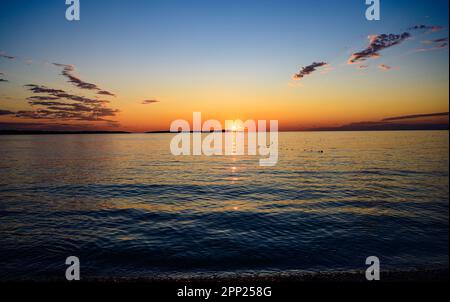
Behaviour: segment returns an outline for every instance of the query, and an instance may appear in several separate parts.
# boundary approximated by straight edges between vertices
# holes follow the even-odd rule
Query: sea
[[[43,280],[65,278],[66,260],[69,256],[79,257],[82,279],[183,277],[258,274],[342,272],[367,269],[366,258],[372,256],[379,257],[381,270],[387,271],[448,268],[449,220],[449,131],[374,131],[366,132],[279,132],[279,160],[274,167],[262,167],[256,156],[174,156],[170,151],[170,143],[175,134],[0,135],[0,280]]]

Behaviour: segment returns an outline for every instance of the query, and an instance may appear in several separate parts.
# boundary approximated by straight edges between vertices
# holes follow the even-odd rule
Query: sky
[[[201,112],[204,120],[251,119],[278,120],[282,131],[333,126],[412,115],[423,115],[448,112],[449,75],[448,64],[448,0],[381,0],[381,21],[368,21],[365,17],[365,0],[324,1],[280,0],[160,0],[81,0],[81,21],[65,20],[65,0],[32,1],[28,0],[0,0],[0,127],[43,127],[47,129],[93,129],[143,132],[169,129],[171,122],[177,119],[191,120],[193,112]]]

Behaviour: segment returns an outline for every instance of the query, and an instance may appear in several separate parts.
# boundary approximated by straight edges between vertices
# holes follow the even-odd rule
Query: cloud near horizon
[[[160,101],[152,99],[150,100],[146,100],[142,101],[141,105],[142,104],[146,105],[149,104],[157,103]]]
[[[295,74],[293,77],[294,80],[300,80],[306,76],[309,75],[317,70],[317,68],[328,66],[328,63],[324,62],[313,62],[313,63],[307,66],[303,67],[302,68],[299,73]]]
[[[443,113],[424,114],[409,115],[393,117],[383,119],[382,121],[392,121],[410,119],[424,118],[431,117],[436,117],[445,116],[449,116],[449,112],[441,112]]]
[[[109,119],[114,116],[120,111],[105,106],[109,101],[94,99],[67,93],[63,90],[50,88],[40,85],[28,84],[24,86],[33,93],[39,95],[34,95],[27,98],[29,104],[36,109],[32,110],[24,110],[13,112],[7,110],[3,110],[3,115],[14,115],[18,118],[53,120],[90,121],[97,122],[105,122],[112,126],[118,126],[117,121]]]
[[[42,85],[28,84],[23,86],[34,94],[26,99],[29,105],[34,108],[31,110],[20,110],[15,112],[8,110],[0,110],[0,115],[5,116],[9,115],[18,118],[45,120],[49,122],[58,121],[86,121],[107,123],[110,126],[119,126],[118,122],[111,119],[120,111],[108,107],[109,100],[87,97],[65,92],[65,90],[49,88]],[[67,81],[80,89],[94,91],[97,95],[106,96],[116,96],[111,92],[100,88],[98,85],[84,81],[75,74],[76,68],[72,65],[53,63],[54,66],[62,68],[61,74],[69,80]],[[16,56],[11,56],[1,52],[0,57],[15,61]],[[0,82],[8,82],[6,79],[0,78]],[[4,76],[4,73],[0,73],[0,76]]]

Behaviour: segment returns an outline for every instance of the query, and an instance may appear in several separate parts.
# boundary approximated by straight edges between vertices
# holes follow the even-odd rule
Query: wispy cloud
[[[62,68],[61,74],[68,79],[68,82],[81,89],[86,90],[93,91],[98,95],[94,98],[66,92],[66,90],[50,88],[42,85],[28,84],[23,86],[34,95],[28,96],[27,100],[32,109],[15,111],[7,110],[0,110],[0,115],[11,115],[18,118],[42,120],[46,122],[53,123],[63,121],[88,121],[105,123],[110,126],[119,126],[118,122],[112,119],[119,111],[108,106],[109,101],[100,98],[99,96],[116,96],[111,92],[100,88],[98,85],[84,81],[77,75],[75,66],[64,64],[54,63],[51,65]],[[13,60],[17,57],[8,55],[2,52],[0,57]],[[0,82],[7,82],[6,79],[0,78]],[[27,60],[26,63],[31,64],[32,60]],[[1,72],[0,76],[5,76]]]
[[[424,47],[416,49],[417,52],[423,52],[437,50],[444,49],[448,47],[448,38],[440,38],[438,39],[430,40],[426,40],[422,41],[422,43],[429,46],[430,47]]]
[[[44,86],[32,84],[28,84],[24,86],[26,87],[32,92],[36,94],[45,94],[50,95],[50,97],[55,97],[61,99],[67,99],[71,101],[79,102],[87,104],[95,105],[99,105],[109,103],[109,101],[96,99],[67,93],[63,90],[59,89],[48,88]],[[36,96],[42,99],[49,96]],[[34,96],[30,98],[37,97]],[[52,98],[50,99],[56,99]]]
[[[15,60],[17,58],[14,56],[9,55],[4,52],[0,52],[0,58],[3,58],[11,60]]]
[[[325,62],[313,62],[313,63],[307,66],[303,67],[302,68],[299,72],[300,73],[295,74],[293,77],[294,80],[299,80],[303,78],[308,75],[309,75],[317,70],[317,68],[323,67],[329,65]]]
[[[59,120],[91,121],[100,122],[105,122],[116,125],[116,121],[109,119],[115,116],[118,110],[107,107],[108,101],[95,99],[68,93],[63,90],[50,88],[44,86],[32,84],[28,84],[24,86],[30,91],[38,95],[30,96],[27,100],[34,110],[23,110],[15,112],[16,117],[32,119]]]
[[[411,27],[407,30],[413,31],[414,30],[422,30],[426,32],[438,32],[444,29],[444,27],[443,26],[433,25],[432,26],[428,25],[416,25]]]
[[[364,61],[371,58],[377,58],[381,56],[380,51],[398,45],[407,39],[411,37],[411,33],[405,32],[401,34],[388,34],[372,35],[368,37],[369,41],[368,47],[361,51],[353,53],[348,60],[347,64],[354,64],[358,62]]]
[[[382,121],[394,121],[399,120],[414,119],[421,118],[436,117],[440,117],[449,116],[449,112],[441,112],[443,113],[424,114],[409,115],[393,117],[383,119]]]
[[[444,43],[448,42],[448,38],[438,38],[440,39],[426,40],[422,41],[423,44],[429,44],[427,45],[438,43]]]
[[[63,64],[57,63],[53,63],[54,66],[63,68],[62,69],[62,73],[61,74],[67,78],[69,83],[71,83],[77,87],[81,89],[97,91],[97,94],[111,96],[115,96],[114,94],[108,91],[104,90],[101,89],[98,85],[91,83],[85,81],[75,74],[76,70],[76,69],[74,65]]]
[[[425,52],[439,50],[444,49],[448,47],[448,44],[440,44],[442,45],[438,45],[434,47],[426,48],[420,48],[416,49],[416,52]]]
[[[145,104],[143,105],[157,103],[160,101],[152,99],[150,100],[146,100],[142,101],[141,105],[142,104]]]
[[[111,96],[115,97],[116,95],[108,91],[104,90],[101,90],[97,92],[97,94],[102,95]]]
[[[379,69],[386,71],[391,70],[392,68],[392,67],[385,64],[382,64],[378,65]]]

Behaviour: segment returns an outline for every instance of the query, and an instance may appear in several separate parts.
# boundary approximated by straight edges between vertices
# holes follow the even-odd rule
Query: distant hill
[[[378,123],[355,123],[351,124],[337,127],[323,127],[307,129],[307,131],[401,131],[424,130],[449,130],[449,124],[392,124],[388,123],[384,124]]]
[[[449,130],[449,119],[448,121],[449,113],[447,112],[440,112],[440,113],[408,115],[386,118],[380,121],[374,121],[354,123],[335,127],[320,127],[312,129],[307,129],[310,131],[389,131],[412,130]]]

